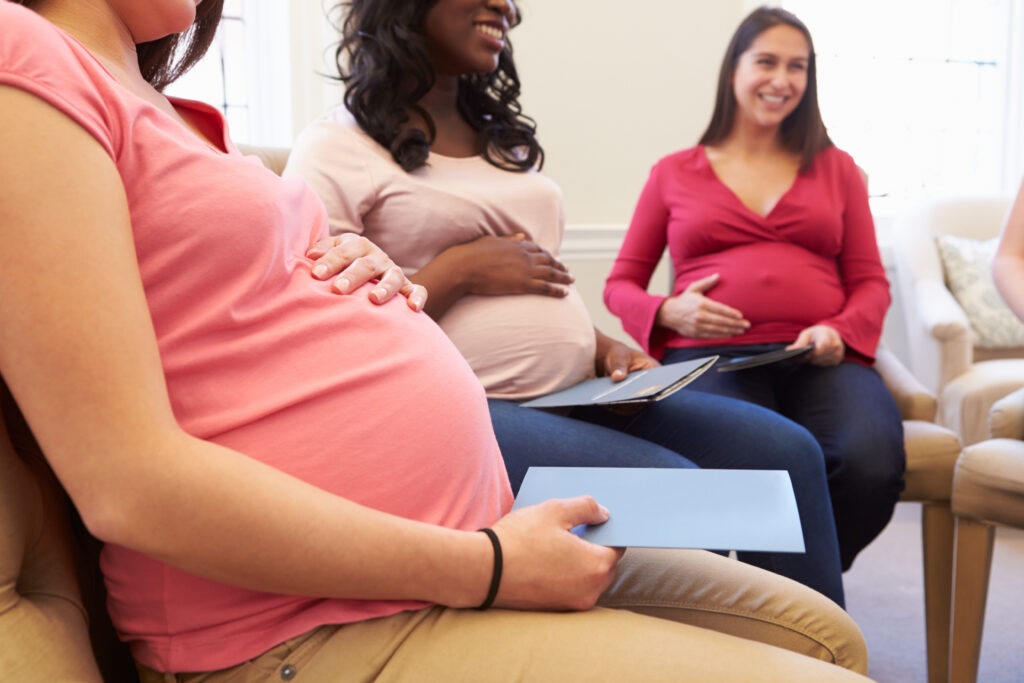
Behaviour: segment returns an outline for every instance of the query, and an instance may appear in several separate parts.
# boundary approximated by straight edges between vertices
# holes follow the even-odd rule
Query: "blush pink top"
[[[362,234],[382,247],[409,274],[415,273],[448,247],[488,235],[524,234],[557,257],[564,231],[563,194],[555,183],[539,172],[514,173],[496,168],[480,157],[454,158],[431,153],[427,165],[410,173],[403,170],[385,149],[361,130],[350,113],[342,106],[307,127],[295,143],[284,176],[302,176],[326,203],[332,233],[351,232]],[[526,399],[565,388],[594,375],[595,336],[592,321],[578,292],[573,287],[565,299],[526,294],[498,296],[467,295],[459,299],[438,322],[462,353],[492,398]]]
[[[185,431],[226,446],[333,493],[391,514],[469,531],[494,523],[511,505],[510,489],[490,423],[483,390],[459,353],[427,315],[412,312],[401,299],[378,307],[367,300],[365,287],[349,297],[331,294],[328,284],[312,279],[305,249],[328,231],[323,206],[300,179],[280,180],[253,158],[243,158],[228,140],[219,112],[198,103],[175,101],[175,107],[204,117],[223,133],[216,149],[122,87],[77,41],[25,7],[0,1],[0,84],[22,89],[57,108],[90,133],[117,166],[125,188],[141,276],[152,317],[174,413]],[[102,557],[112,619],[139,662],[162,671],[207,671],[235,665],[318,625],[358,621],[421,607],[421,603],[330,599],[260,593],[200,578],[123,547],[106,545]],[[306,557],[280,558],[276,548],[265,547],[267,561],[302,563]]]
[[[832,146],[819,153],[809,168],[799,173],[792,186],[765,217],[753,212],[717,177],[701,146],[667,156],[655,165],[638,202],[630,227],[603,293],[607,307],[622,319],[624,328],[653,356],[661,358],[666,347],[793,342],[804,328],[820,323],[836,328],[848,348],[848,359],[872,363],[890,300],[889,287],[880,258],[864,182],[851,156]],[[657,311],[665,297],[648,294],[645,288],[667,244],[674,268],[674,295],[680,294],[691,282],[718,272],[721,280],[705,295],[739,310],[752,325],[747,332],[730,338],[708,340],[683,337],[655,323]]]

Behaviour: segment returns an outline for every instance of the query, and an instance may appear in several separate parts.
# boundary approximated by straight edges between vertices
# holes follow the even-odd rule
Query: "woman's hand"
[[[708,298],[705,293],[717,284],[720,276],[716,273],[693,282],[679,295],[666,299],[658,310],[656,323],[676,332],[682,336],[697,339],[717,339],[731,337],[749,330],[750,324],[738,310]]]
[[[484,236],[452,248],[458,252],[467,274],[467,285],[465,293],[483,295],[532,294],[562,298],[569,294],[568,286],[575,280],[568,272],[567,267],[546,250],[528,240],[521,233],[510,236]]]
[[[623,551],[589,543],[571,533],[571,529],[580,524],[604,523],[609,517],[609,512],[590,497],[549,500],[540,504],[515,510],[497,522],[492,528],[499,538],[504,556],[503,574],[495,605],[508,608],[540,610],[585,610],[591,608],[615,578],[617,563]]]
[[[827,325],[814,325],[801,331],[795,342],[789,345],[787,349],[795,348],[813,344],[814,348],[804,357],[808,363],[820,366],[830,366],[839,364],[845,356],[845,345],[837,330]]]
[[[427,292],[425,287],[412,283],[386,253],[366,238],[352,233],[326,237],[313,244],[306,252],[307,258],[314,259],[312,275],[321,281],[337,274],[332,287],[341,294],[346,294],[373,279],[378,279],[377,286],[372,289],[369,296],[374,303],[381,304],[389,300],[399,293],[406,297],[410,308],[415,311],[421,311],[426,304]]]
[[[660,365],[656,360],[641,351],[630,347],[604,334],[595,328],[596,345],[595,354],[595,371],[598,376],[609,376],[612,380],[617,382],[625,379],[629,372],[637,370],[656,367]]]

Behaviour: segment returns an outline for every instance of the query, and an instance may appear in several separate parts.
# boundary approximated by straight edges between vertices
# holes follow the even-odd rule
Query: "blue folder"
[[[805,552],[803,536],[791,482],[787,472],[770,470],[530,467],[512,509],[551,499],[590,495],[609,510],[610,518],[605,524],[576,526],[573,532],[594,543],[612,547],[689,548],[754,551]]]

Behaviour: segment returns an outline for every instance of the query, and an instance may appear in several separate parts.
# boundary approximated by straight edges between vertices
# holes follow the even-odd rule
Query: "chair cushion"
[[[974,345],[983,348],[995,348],[1018,347],[1024,345],[1024,326],[1006,305],[996,289],[991,273],[991,265],[998,242],[996,237],[982,241],[951,235],[938,235],[936,240],[947,285],[965,312],[975,335]]]
[[[23,462],[15,455],[0,417],[0,673],[3,680],[62,681],[102,681],[91,650],[85,609],[79,597],[67,513],[60,490],[48,471]]]
[[[966,448],[958,463],[954,474],[952,508],[956,515],[990,523],[1024,527],[1024,442],[1014,439],[991,439]]]
[[[961,450],[960,442],[955,433],[930,422],[915,420],[908,420],[903,422],[905,448],[907,457],[905,477],[906,486],[899,499],[906,501],[918,501],[937,502],[948,501],[951,494],[951,476]]]
[[[974,363],[970,369],[949,382],[943,389],[940,396],[937,422],[958,432],[965,447],[989,438],[989,412],[996,402],[1024,385],[1024,359],[1004,359]]]

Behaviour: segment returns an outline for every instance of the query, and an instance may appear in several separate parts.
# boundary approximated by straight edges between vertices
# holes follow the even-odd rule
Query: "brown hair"
[[[777,25],[788,25],[800,31],[807,41],[809,52],[806,89],[796,109],[784,119],[780,127],[781,142],[785,148],[801,156],[801,170],[807,170],[818,153],[832,145],[821,116],[818,102],[816,82],[816,63],[813,43],[809,30],[794,14],[780,8],[759,7],[745,18],[734,33],[725,53],[720,70],[714,111],[710,123],[698,143],[704,145],[713,145],[726,139],[732,131],[735,120],[737,105],[733,88],[733,78],[739,57],[748,50],[752,42],[764,31]]]
[[[208,49],[214,38],[222,12],[224,0],[204,0],[196,7],[196,18],[189,30],[179,34],[172,34],[156,40],[137,44],[137,53],[140,70],[144,78],[157,90],[161,90],[181,76],[199,61]],[[31,8],[39,0],[13,0],[14,2]]]

